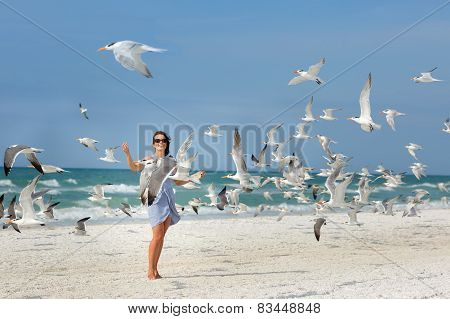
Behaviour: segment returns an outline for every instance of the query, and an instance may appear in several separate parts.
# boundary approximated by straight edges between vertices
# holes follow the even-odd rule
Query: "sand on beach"
[[[147,281],[147,250],[151,234],[148,224],[143,220],[130,223],[88,225],[88,236],[71,235],[72,227],[46,227],[22,230],[22,234],[15,233],[11,228],[0,232],[0,239],[3,245],[0,262],[4,274],[0,279],[0,298],[439,298],[450,297],[450,210],[421,210],[421,217],[402,218],[400,214],[389,216],[367,213],[359,214],[360,227],[345,225],[346,214],[328,213],[328,223],[323,228],[320,243],[314,237],[312,215],[288,215],[278,223],[275,216],[241,217],[222,219],[183,220],[168,231],[159,267],[163,280]]]

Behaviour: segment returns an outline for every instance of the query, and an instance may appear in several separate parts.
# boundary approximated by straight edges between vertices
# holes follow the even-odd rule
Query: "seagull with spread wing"
[[[373,121],[371,115],[370,95],[372,83],[372,77],[370,72],[368,78],[361,92],[359,100],[360,108],[360,117],[353,116],[347,119],[353,121],[360,125],[362,130],[366,132],[371,132],[375,129],[379,129],[382,127]]]
[[[319,85],[323,83],[324,81],[318,77],[318,74],[320,70],[325,63],[325,59],[323,57],[319,62],[309,67],[308,71],[304,71],[303,69],[298,69],[292,72],[297,76],[293,78],[289,81],[288,85],[296,85],[305,81],[314,81]]]
[[[148,78],[152,78],[153,77],[146,64],[141,60],[141,54],[145,52],[157,52],[159,53],[164,52],[167,50],[153,47],[143,44],[132,41],[127,40],[125,41],[113,42],[105,46],[98,49],[98,51],[112,51],[117,62],[118,62],[125,68],[132,71],[136,71]]]

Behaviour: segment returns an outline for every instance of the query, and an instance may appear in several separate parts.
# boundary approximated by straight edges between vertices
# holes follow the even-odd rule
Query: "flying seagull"
[[[383,114],[385,114],[387,123],[391,127],[394,132],[395,130],[395,117],[399,116],[403,116],[406,114],[397,111],[394,109],[386,109],[381,112]]]
[[[372,119],[371,115],[370,94],[372,82],[371,72],[369,75],[361,92],[359,100],[360,108],[360,116],[358,117],[355,116],[347,119],[355,122],[360,125],[362,130],[366,132],[371,132],[375,129],[380,129],[381,127],[380,125],[375,123]]]
[[[140,192],[141,204],[149,206],[153,203],[163,184],[170,175],[175,170],[177,165],[176,160],[172,157],[163,157],[165,158],[160,158],[154,163],[150,163],[148,167],[149,173],[145,175],[145,178],[142,178],[140,184]],[[144,166],[144,170],[146,169]]]
[[[290,80],[288,84],[289,85],[296,85],[303,82],[309,80],[314,81],[319,85],[323,83],[324,81],[318,77],[318,74],[321,68],[325,63],[325,59],[323,57],[319,62],[309,67],[308,71],[304,71],[303,69],[299,69],[292,72],[297,75],[297,76]]]
[[[224,210],[224,207],[229,204],[228,201],[226,194],[226,186],[224,186],[224,187],[219,193],[217,196],[219,197],[220,202],[217,203],[216,207],[220,210]]]
[[[434,82],[438,82],[443,81],[438,79],[433,78],[431,73],[438,68],[436,67],[435,67],[429,71],[421,73],[421,74],[422,75],[418,76],[411,77],[411,81],[412,80],[416,83],[423,83]]]
[[[4,157],[4,170],[5,176],[8,176],[13,166],[17,156],[20,154],[24,154],[33,167],[37,170],[42,174],[44,173],[42,166],[36,157],[34,153],[39,153],[43,151],[42,149],[38,149],[24,145],[12,145],[6,149]]]
[[[251,159],[254,163],[254,166],[259,168],[263,168],[271,165],[265,162],[265,155],[268,145],[266,143],[260,152],[257,159],[252,153]]]
[[[78,138],[77,141],[84,146],[91,149],[95,151],[99,151],[98,150],[95,145],[95,144],[99,142],[95,140],[90,138],[84,137],[86,138]]]
[[[415,152],[422,149],[422,146],[413,143],[410,143],[404,147],[408,150],[408,152],[414,159],[418,160],[416,156]]]
[[[98,159],[107,162],[113,163],[117,163],[121,162],[117,160],[114,156],[114,151],[120,146],[116,146],[114,147],[110,147],[106,149],[105,150],[105,156]]]
[[[87,119],[89,119],[87,115],[87,108],[83,107],[81,103],[79,103],[79,108],[81,115],[82,115]]]
[[[315,119],[313,114],[312,111],[313,100],[313,96],[311,96],[311,97],[305,108],[305,115],[300,119],[303,120],[303,121],[308,123],[310,122],[317,121],[317,119]]]
[[[86,217],[77,221],[77,222],[74,233],[77,235],[86,235],[86,226],[85,222],[91,218],[92,217]]]
[[[447,118],[444,123],[445,127],[445,128],[441,130],[444,132],[450,134],[450,118]]]
[[[90,194],[90,196],[88,199],[91,201],[102,201],[109,200],[112,198],[110,197],[105,197],[104,194],[104,186],[108,186],[113,184],[110,183],[106,183],[102,184],[99,184],[94,186],[93,188],[93,192],[88,194]]]
[[[217,137],[222,136],[222,135],[218,133],[220,126],[215,124],[208,127],[208,132],[207,130],[204,134],[211,137]]]
[[[305,126],[309,123],[303,122],[301,122],[297,124],[296,129],[295,135],[293,135],[294,138],[299,139],[309,139],[312,137],[308,135],[307,134],[305,131]]]
[[[156,52],[160,53],[168,50],[153,47],[143,44],[132,41],[125,41],[113,42],[105,46],[98,49],[98,51],[113,51],[116,61],[118,62],[125,68],[132,71],[136,71],[148,78],[152,78],[153,77],[148,68],[146,64],[141,60],[141,54],[145,52]]]
[[[132,211],[131,205],[130,205],[127,203],[122,202],[120,207],[119,208],[123,213],[132,218],[131,213],[135,213],[136,212]]]
[[[319,117],[324,120],[331,121],[336,120],[338,119],[333,116],[333,113],[336,111],[342,110],[342,108],[335,109],[331,108],[328,108],[323,110],[323,115],[320,115]]]
[[[317,241],[319,241],[320,237],[321,226],[326,225],[326,220],[323,218],[317,218],[316,220],[315,218],[314,230],[314,234]]]

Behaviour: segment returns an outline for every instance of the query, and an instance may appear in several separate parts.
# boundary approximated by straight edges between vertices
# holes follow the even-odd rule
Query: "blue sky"
[[[380,1],[365,3],[358,1],[298,1],[242,1],[238,3],[211,1],[134,1],[130,2],[94,1],[63,2],[59,1],[5,1],[17,10],[77,50],[86,57],[159,105],[176,118],[195,127],[212,123],[232,125],[257,125],[282,122],[293,127],[303,112],[306,100],[277,117],[273,117],[318,87],[313,82],[291,87],[287,86],[293,70],[300,67],[306,68],[324,56],[327,61],[321,72],[321,78],[328,80],[359,59],[440,5],[444,1]],[[96,159],[101,156],[83,148],[74,139],[86,136],[99,139],[101,149],[128,140],[133,153],[137,156],[138,124],[175,125],[180,123],[106,73],[4,6],[0,5],[2,52],[0,80],[1,113],[2,118],[0,148],[4,149],[11,144],[25,144],[46,149],[40,157],[42,162],[67,167],[112,167]],[[428,165],[428,173],[450,174],[450,136],[441,132],[445,118],[450,115],[450,68],[449,55],[450,9],[449,5],[314,94],[314,111],[317,116],[324,107],[343,107],[337,122],[319,122],[312,127],[312,133],[330,136],[339,143],[333,149],[353,157],[352,168],[368,165],[373,169],[380,162],[397,171],[406,171],[413,161],[403,146],[410,142],[421,144],[424,148],[419,154],[420,161]],[[149,79],[121,67],[110,52],[97,53],[97,49],[106,43],[128,39],[169,50],[163,54],[144,54],[144,58],[155,78]],[[374,120],[383,126],[381,130],[370,134],[361,131],[357,125],[343,119],[359,114],[358,96],[369,71],[373,74],[372,109]],[[302,151],[309,164],[315,167],[325,167],[320,147],[316,140],[306,143]],[[408,114],[398,119],[396,133],[390,130],[378,112],[388,106]],[[409,77],[438,65],[434,75],[447,81],[433,84],[414,84]],[[224,168],[229,144],[222,140],[210,144],[218,152],[219,168]],[[77,102],[83,102],[89,109],[90,121],[83,120],[78,113]],[[246,153],[258,152],[260,146],[248,140]],[[115,167],[125,167],[123,154],[117,154],[122,163]],[[18,165],[26,164],[24,160],[19,160]],[[299,151],[294,146],[289,151]]]

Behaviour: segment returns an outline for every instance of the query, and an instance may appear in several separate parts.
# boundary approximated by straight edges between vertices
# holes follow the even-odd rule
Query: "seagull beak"
[[[104,47],[102,47],[98,49],[97,52],[106,50],[106,48]]]

